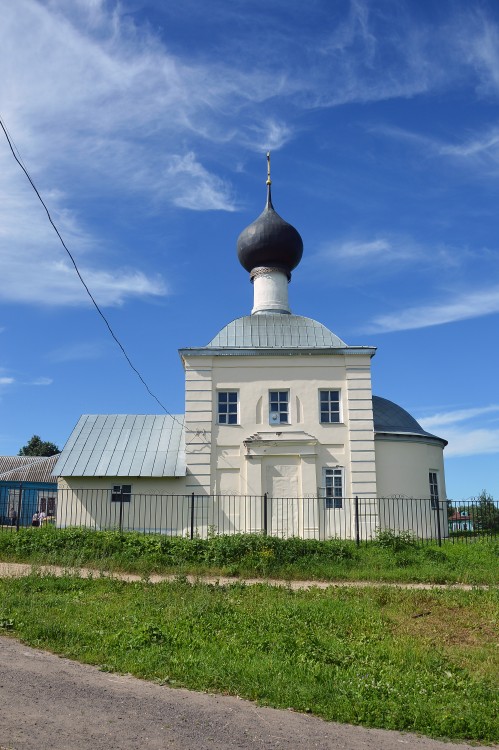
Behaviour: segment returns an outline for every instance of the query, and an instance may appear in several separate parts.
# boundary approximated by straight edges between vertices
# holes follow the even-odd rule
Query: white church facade
[[[222,532],[255,531],[316,538],[353,537],[359,533],[359,502],[362,509],[363,536],[370,537],[379,527],[410,530],[429,536],[444,535],[447,524],[443,450],[447,441],[425,431],[409,413],[391,401],[372,395],[371,362],[376,350],[369,346],[349,346],[319,322],[290,312],[287,287],[304,251],[301,236],[273,208],[269,175],[265,210],[238,238],[238,257],[253,283],[254,302],[251,314],[231,321],[205,346],[179,350],[185,373],[185,415],[85,415],[78,422],[56,465],[61,499],[57,519],[60,526],[81,523],[102,527],[109,514],[104,491],[116,496],[125,488],[128,526],[157,531],[152,516],[161,501],[166,533],[184,534],[190,522],[202,536],[211,528]],[[198,502],[188,510],[188,499],[194,495]]]

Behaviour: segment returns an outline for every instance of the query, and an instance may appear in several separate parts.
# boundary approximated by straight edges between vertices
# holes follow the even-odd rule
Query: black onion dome
[[[303,241],[297,230],[278,215],[272,206],[270,187],[268,184],[267,204],[261,215],[252,223],[242,231],[237,240],[237,252],[240,263],[249,272],[258,267],[268,267],[282,269],[290,279],[291,272],[300,262],[303,252]]]

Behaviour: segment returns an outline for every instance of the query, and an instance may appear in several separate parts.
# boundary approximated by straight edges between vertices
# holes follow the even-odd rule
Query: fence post
[[[120,492],[120,497],[119,524],[119,533],[122,534],[123,530],[123,495],[122,486]]]
[[[18,504],[17,509],[16,526],[16,530],[18,533],[19,529],[20,523],[20,517],[22,508],[22,504],[23,486],[21,482],[19,486]]]
[[[441,531],[440,510],[440,501],[436,502],[437,524],[437,530],[438,546],[441,547],[442,545]]]
[[[354,503],[355,530],[355,536],[356,546],[360,546],[360,536],[359,513],[359,503],[358,496],[355,496]]]
[[[264,493],[263,500],[263,531],[264,535],[268,535],[268,497],[267,493]]]
[[[195,496],[193,491],[191,497],[191,507],[190,528],[190,539],[192,540],[194,537],[194,520],[195,514],[194,512],[195,508],[194,504],[195,500]]]

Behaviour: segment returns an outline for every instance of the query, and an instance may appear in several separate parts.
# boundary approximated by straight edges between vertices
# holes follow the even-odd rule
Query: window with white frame
[[[323,478],[325,502],[326,509],[341,509],[343,506],[343,468],[339,467],[333,468],[323,468]]]
[[[429,471],[429,483],[431,504],[431,508],[435,510],[439,510],[439,499],[438,476],[438,472],[434,471]]]
[[[319,390],[319,398],[320,424],[338,423],[341,421],[340,414],[340,390]]]
[[[269,391],[269,424],[289,424],[289,391]]]
[[[233,425],[238,424],[238,404],[239,400],[237,391],[234,390],[230,391],[218,391],[218,424]]]

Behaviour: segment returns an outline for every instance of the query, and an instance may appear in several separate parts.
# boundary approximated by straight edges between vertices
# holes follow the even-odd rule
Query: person
[[[32,519],[32,527],[39,527],[40,524],[39,515],[37,511],[34,512]]]
[[[47,518],[46,514],[43,510],[39,512],[39,525],[42,526],[46,522],[46,518]]]
[[[14,526],[17,524],[17,512],[15,508],[13,508],[10,513],[10,515],[11,525]]]

